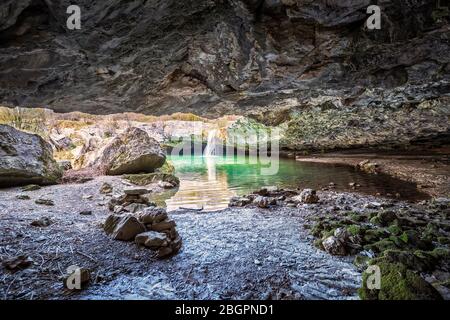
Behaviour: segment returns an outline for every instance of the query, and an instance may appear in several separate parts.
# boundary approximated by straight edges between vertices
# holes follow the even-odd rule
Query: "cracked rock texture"
[[[179,112],[189,112],[214,118],[226,114],[243,114],[269,125],[283,124],[289,129],[283,147],[298,149],[329,149],[413,143],[419,141],[448,141],[449,130],[450,52],[449,11],[430,0],[402,1],[376,1],[382,9],[382,30],[366,30],[367,8],[374,1],[364,0],[347,1],[329,0],[138,0],[130,1],[108,0],[77,0],[82,12],[82,30],[66,30],[66,9],[72,0],[4,0],[0,5],[0,103],[30,107],[45,106],[59,112],[77,111],[106,114],[128,111],[158,115]]]

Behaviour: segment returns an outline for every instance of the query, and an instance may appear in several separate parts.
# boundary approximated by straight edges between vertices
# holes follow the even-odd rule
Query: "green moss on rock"
[[[450,249],[446,248],[435,248],[431,253],[431,255],[437,259],[442,260],[450,261]]]
[[[322,232],[324,229],[324,223],[321,221],[312,226],[311,230],[311,234],[315,237],[320,237]]]
[[[445,245],[446,245],[450,244],[450,238],[448,237],[438,237],[437,240],[440,244]]]
[[[362,286],[358,292],[361,299],[366,300],[442,300],[441,296],[435,288],[428,283],[416,273],[408,269],[403,265],[399,263],[390,263],[382,262],[376,265],[380,268],[381,276],[381,287],[379,290],[375,289],[368,289],[367,286],[370,274],[366,273],[363,274]]]
[[[357,235],[361,235],[363,231],[363,229],[358,225],[352,225],[348,227],[347,226],[347,231],[352,235],[356,236]]]
[[[385,229],[381,228],[377,228],[375,229],[370,229],[365,231],[364,237],[364,241],[369,244],[376,242],[388,236],[388,234]]]
[[[429,253],[423,252],[419,254],[415,252],[403,250],[386,250],[381,257],[372,260],[372,264],[378,264],[383,262],[392,263],[399,263],[403,265],[410,270],[414,270],[422,272],[432,271],[436,268],[437,260],[432,257]]]
[[[433,249],[433,245],[431,241],[425,239],[421,239],[420,236],[419,232],[415,230],[406,230],[399,236],[399,240],[400,239],[411,248],[416,248],[422,250],[429,250]]]
[[[322,250],[324,250],[323,243],[322,245],[322,240],[320,239],[316,239],[314,242],[314,246],[319,249]]]
[[[392,224],[392,225],[388,227],[388,231],[393,235],[397,236],[401,234],[402,232],[402,228],[395,224]]]
[[[429,241],[436,241],[439,234],[439,228],[436,224],[432,223],[428,223],[423,232],[422,233],[422,239]]]
[[[375,252],[376,253],[380,253],[386,250],[395,249],[397,249],[398,248],[396,244],[392,240],[388,239],[383,239],[379,241],[365,246],[363,247],[367,250],[371,250]]]
[[[358,269],[362,270],[366,269],[370,260],[371,259],[367,256],[361,255],[357,255],[354,260],[353,263]]]
[[[138,186],[145,186],[153,183],[157,183],[159,181],[169,182],[176,186],[178,186],[180,182],[178,178],[175,176],[171,174],[159,173],[150,173],[148,174],[139,174],[125,175],[124,174],[123,179],[127,180],[131,183]]]
[[[374,216],[376,217],[372,217],[370,220],[370,223],[374,225],[382,226],[383,225],[382,222],[378,216]]]
[[[175,168],[172,162],[171,161],[166,159],[166,160],[162,167],[161,167],[157,169],[156,168],[156,172],[170,175],[174,175],[175,173]]]
[[[397,218],[396,214],[392,211],[382,210],[384,211],[380,211],[377,216],[378,219],[376,219],[377,223],[375,224],[378,224],[382,226],[387,226],[389,225],[397,219]]]
[[[366,222],[368,217],[364,214],[357,213],[353,212],[349,212],[347,215],[348,218],[355,222]]]

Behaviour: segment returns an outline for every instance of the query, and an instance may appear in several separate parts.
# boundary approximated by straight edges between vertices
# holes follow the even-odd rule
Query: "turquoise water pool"
[[[401,181],[385,175],[370,175],[357,171],[351,167],[336,165],[298,162],[291,159],[278,159],[278,163],[273,162],[269,164],[254,157],[225,156],[221,157],[185,156],[169,156],[176,169],[176,174],[180,179],[181,183],[178,192],[165,201],[169,211],[181,208],[203,209],[208,211],[226,208],[231,197],[250,193],[265,186],[277,186],[285,188],[311,188],[320,189],[328,186],[332,182],[337,185],[334,190],[355,192],[348,184],[353,183],[361,185],[356,191],[365,194],[388,196],[399,193],[402,199],[417,200],[427,198],[424,194],[419,192],[414,184]]]

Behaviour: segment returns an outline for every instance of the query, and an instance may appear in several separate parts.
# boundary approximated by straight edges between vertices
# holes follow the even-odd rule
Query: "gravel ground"
[[[188,211],[175,211],[170,214],[178,224],[177,228],[183,239],[183,246],[178,255],[166,260],[157,260],[152,251],[138,247],[133,243],[115,241],[107,237],[101,228],[103,222],[109,213],[106,206],[109,197],[99,194],[100,185],[105,181],[113,184],[117,193],[125,186],[119,178],[101,177],[83,184],[49,186],[36,191],[22,192],[20,188],[6,189],[0,192],[0,256],[2,260],[21,255],[29,256],[34,261],[30,267],[13,273],[4,268],[0,269],[0,298],[5,299],[250,299],[354,299],[360,283],[360,275],[351,263],[350,258],[335,258],[312,247],[312,240],[303,226],[306,216],[320,210],[321,205],[313,205],[302,208],[278,208],[272,209],[236,208],[207,213]],[[86,289],[79,293],[64,291],[62,280],[67,268],[73,265],[89,268],[92,273],[92,281]],[[47,216],[53,223],[47,227],[34,227],[30,225],[33,221]],[[54,200],[54,206],[36,205],[35,200],[41,198]],[[18,200],[17,195],[28,195],[30,200]],[[334,197],[334,193],[323,193],[322,197]],[[79,215],[83,211],[92,211],[92,215]]]

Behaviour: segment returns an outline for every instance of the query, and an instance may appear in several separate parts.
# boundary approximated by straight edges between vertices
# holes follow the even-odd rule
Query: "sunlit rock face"
[[[52,152],[51,145],[43,140],[40,136],[26,133],[6,125],[0,125],[0,187],[8,187],[33,183],[46,185],[47,184],[55,184],[62,177],[62,171],[52,156]]]
[[[10,105],[45,106],[60,112],[79,111],[102,114],[129,111],[158,115],[176,112],[188,112],[210,117],[232,114],[247,115],[270,126],[292,122],[292,141],[286,141],[286,147],[304,148],[303,141],[315,143],[313,131],[311,138],[295,128],[299,117],[305,112],[313,113],[332,104],[339,118],[346,118],[349,113],[357,115],[380,113],[381,120],[388,110],[400,114],[425,102],[437,109],[438,117],[433,114],[411,119],[417,126],[401,131],[402,141],[420,140],[424,131],[427,139],[448,132],[448,101],[439,99],[450,92],[449,17],[434,1],[422,0],[407,2],[400,0],[382,2],[382,30],[366,30],[365,23],[370,0],[345,1],[331,0],[231,0],[227,1],[197,0],[76,1],[82,10],[82,30],[70,31],[66,29],[66,8],[73,1],[7,0],[0,5],[0,101]],[[351,121],[341,128],[355,127],[381,138],[373,139],[374,144],[384,144],[386,132],[393,132],[407,122],[406,118],[398,123],[387,123],[380,132],[379,126],[360,125],[368,121]],[[349,142],[342,147],[351,147],[362,142],[349,131]],[[426,130],[421,130],[420,122],[427,122]]]

